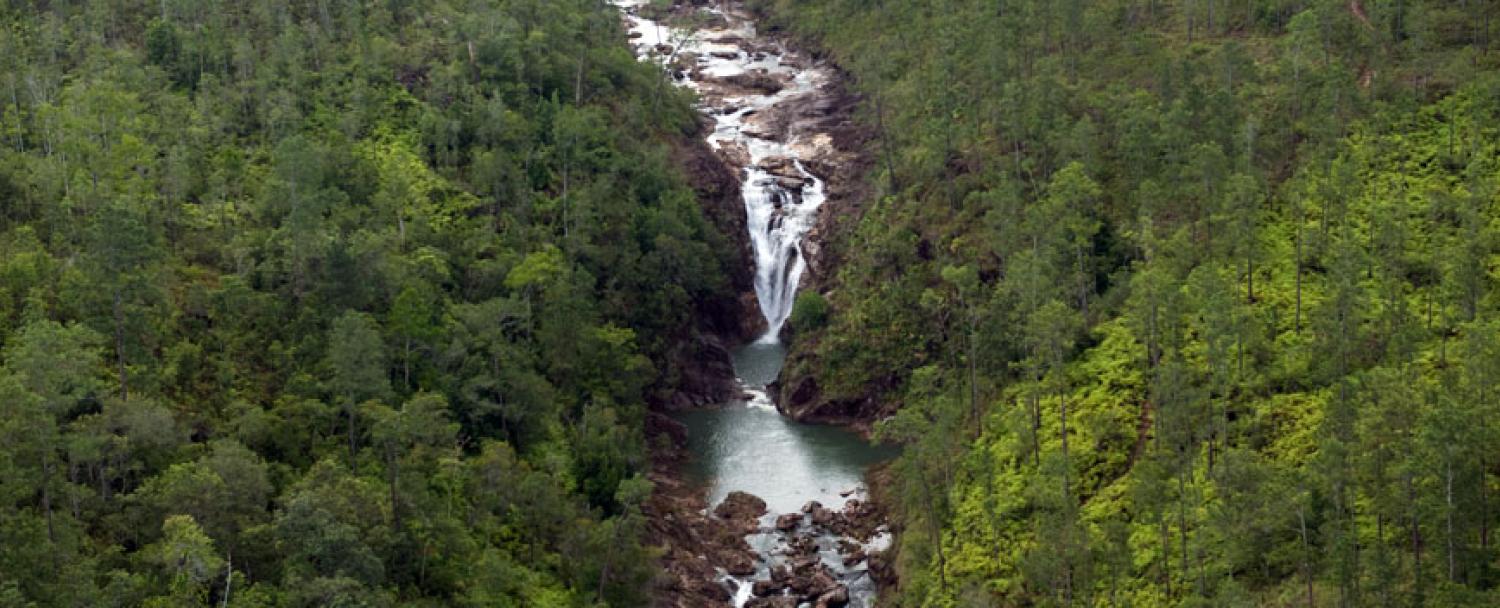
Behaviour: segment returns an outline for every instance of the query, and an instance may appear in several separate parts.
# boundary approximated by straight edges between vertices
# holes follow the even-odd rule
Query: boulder
[[[805,187],[806,183],[805,179],[800,177],[790,177],[778,176],[775,181],[778,186],[786,190],[794,192],[799,192]]]
[[[840,608],[849,604],[849,593],[845,586],[840,584],[818,597],[815,604],[816,608]]]
[[[763,597],[778,593],[786,587],[785,583],[772,580],[756,580],[752,586],[752,594],[757,597]]]
[[[794,530],[801,524],[803,517],[801,513],[788,513],[777,517],[775,524],[776,529],[784,532]]]
[[[834,523],[835,519],[835,513],[828,509],[820,506],[811,512],[812,521],[816,525],[826,527]]]
[[[733,167],[744,167],[750,163],[750,154],[748,148],[743,144],[739,142],[726,142],[718,148],[716,151],[720,158]]]
[[[774,597],[763,597],[753,598],[745,604],[745,608],[797,608],[799,603],[797,598],[788,596],[776,596]]]
[[[809,501],[802,507],[801,512],[805,514],[810,514],[816,509],[822,508],[821,502],[816,501]]]
[[[857,548],[843,555],[842,562],[846,568],[851,568],[866,559],[865,551],[861,548]]]
[[[832,591],[840,585],[830,574],[824,571],[819,571],[812,576],[810,582],[811,583],[805,594],[810,599],[816,599]]]
[[[757,519],[766,512],[766,504],[762,499],[742,491],[733,491],[714,510],[714,514],[721,519],[732,520]]]
[[[754,559],[750,555],[741,553],[733,553],[725,557],[725,571],[734,576],[748,576],[752,575],[756,572]]]
[[[751,71],[732,75],[720,79],[727,84],[768,95],[773,95],[779,92],[784,88],[784,84],[781,80],[762,71]]]

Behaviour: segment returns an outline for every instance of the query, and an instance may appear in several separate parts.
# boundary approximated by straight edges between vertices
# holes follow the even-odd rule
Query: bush
[[[829,306],[825,298],[819,293],[815,291],[805,291],[797,295],[790,319],[793,330],[800,332],[806,332],[819,329],[826,325],[829,312]]]

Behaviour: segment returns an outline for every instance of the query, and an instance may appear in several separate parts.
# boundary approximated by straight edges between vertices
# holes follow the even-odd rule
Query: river
[[[764,499],[768,509],[757,531],[746,538],[759,557],[754,576],[721,575],[737,606],[799,597],[809,603],[828,604],[832,595],[802,592],[766,583],[775,570],[783,577],[813,568],[846,589],[848,606],[873,606],[876,588],[862,554],[885,549],[891,540],[883,528],[855,539],[847,526],[822,525],[829,513],[810,508],[813,501],[833,511],[846,506],[852,511],[869,498],[863,477],[870,467],[894,456],[892,448],[875,446],[845,428],[799,424],[779,414],[765,388],[778,377],[787,352],[781,338],[806,267],[805,240],[825,199],[824,182],[805,166],[829,141],[827,135],[786,123],[782,105],[814,103],[834,74],[774,39],[760,36],[753,20],[733,1],[678,12],[672,23],[692,23],[685,27],[671,27],[650,18],[646,0],[613,0],[624,13],[638,56],[664,66],[676,83],[698,93],[700,110],[714,121],[707,143],[740,172],[749,237],[754,255],[756,296],[767,328],[763,335],[735,352],[735,370],[748,398],[716,408],[679,414],[688,431],[688,447],[693,459],[688,473],[707,487],[710,510],[735,490]],[[794,525],[777,517],[807,511]],[[763,598],[753,599],[753,582],[762,581]]]

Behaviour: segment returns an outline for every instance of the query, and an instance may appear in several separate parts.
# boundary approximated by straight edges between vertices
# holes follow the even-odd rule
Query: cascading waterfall
[[[755,287],[761,311],[767,322],[768,330],[759,340],[763,342],[775,342],[791,314],[797,289],[806,266],[801,247],[802,240],[816,219],[816,210],[823,200],[822,182],[807,172],[799,161],[793,165],[806,181],[794,191],[780,184],[776,178],[763,170],[752,168],[746,170],[747,177],[742,186],[757,268]]]
[[[668,27],[641,14],[648,0],[611,0],[625,12],[632,40],[642,60],[654,61],[671,71],[675,82],[700,94],[700,110],[714,122],[707,143],[741,172],[741,190],[755,266],[754,286],[767,332],[735,353],[735,369],[745,390],[745,401],[720,411],[696,412],[704,420],[689,440],[716,446],[697,453],[716,466],[710,504],[721,502],[730,490],[749,491],[765,499],[774,512],[761,517],[761,528],[745,537],[759,558],[754,575],[719,573],[720,580],[733,590],[733,606],[743,607],[750,601],[755,583],[769,578],[773,567],[825,572],[835,576],[850,608],[866,608],[874,604],[875,584],[863,560],[846,561],[843,551],[852,545],[871,553],[885,549],[891,538],[884,530],[870,538],[856,539],[829,532],[791,531],[815,546],[799,559],[815,558],[816,562],[795,564],[789,531],[777,527],[774,514],[797,511],[811,500],[830,505],[868,499],[860,482],[863,469],[884,457],[855,436],[839,429],[804,427],[779,415],[766,387],[778,377],[786,352],[778,337],[792,313],[798,286],[808,267],[803,247],[825,198],[825,185],[806,165],[832,144],[827,134],[802,133],[779,122],[788,115],[780,110],[809,102],[832,76],[825,68],[803,62],[774,42],[759,39],[751,20],[740,12],[737,3],[722,2],[716,7],[691,8],[706,25],[690,29]]]
[[[737,42],[756,38],[754,27],[749,21],[736,20],[725,30],[687,31],[673,29],[634,14],[629,17],[634,40],[643,57],[668,65],[688,52],[698,57],[694,71],[678,73],[677,83],[697,90],[706,100],[702,109],[716,122],[707,142],[717,150],[732,149],[743,151],[742,191],[756,266],[755,291],[768,329],[758,342],[775,344],[792,311],[797,289],[807,266],[801,243],[816,222],[818,211],[825,199],[823,182],[807,170],[803,162],[805,147],[794,132],[777,142],[776,135],[758,131],[747,121],[777,104],[812,92],[828,78],[825,72],[818,68],[805,69],[788,65],[779,49],[750,52],[739,47]],[[779,88],[773,93],[746,90],[722,91],[723,83],[747,75],[778,80]],[[615,0],[617,6],[637,13],[644,0]]]

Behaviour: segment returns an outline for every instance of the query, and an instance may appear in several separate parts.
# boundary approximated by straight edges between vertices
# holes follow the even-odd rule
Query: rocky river
[[[686,606],[714,603],[737,606],[873,606],[877,582],[889,576],[883,555],[891,540],[883,514],[865,486],[868,470],[894,455],[846,428],[800,424],[779,413],[769,393],[786,359],[783,332],[806,274],[819,271],[819,233],[828,223],[829,180],[837,178],[850,153],[837,144],[838,130],[829,127],[848,117],[835,71],[776,37],[758,32],[754,18],[737,2],[679,2],[667,5],[640,0],[614,0],[626,19],[631,42],[642,60],[657,63],[676,84],[693,90],[708,121],[707,146],[738,176],[754,270],[754,289],[757,336],[733,355],[742,396],[723,405],[680,413],[673,421],[660,420],[686,449],[678,473],[658,479],[660,498],[651,511],[666,542],[666,569],[673,578],[660,604]]]

